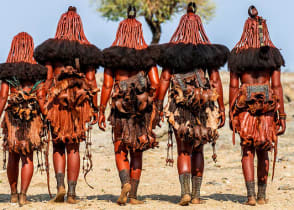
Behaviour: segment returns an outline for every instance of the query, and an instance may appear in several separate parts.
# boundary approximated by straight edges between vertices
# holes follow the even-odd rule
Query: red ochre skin
[[[130,162],[128,156],[128,149],[121,144],[121,141],[116,141],[115,139],[114,148],[115,154],[116,164],[118,171],[125,170],[130,170],[130,178],[133,179],[139,180],[141,175],[142,165],[142,159],[143,151],[130,151]],[[120,81],[125,80],[137,74],[140,71],[132,71],[132,72],[124,70],[119,70],[113,71],[110,69],[104,69],[104,79],[101,96],[101,101],[100,105],[105,107],[111,95],[112,90],[114,81]],[[158,89],[159,84],[159,80],[158,71],[157,67],[152,67],[148,73],[148,75],[152,88]],[[101,130],[105,130],[106,127],[104,111],[102,113],[100,108],[98,125]]]
[[[20,159],[22,161],[21,172],[21,193],[26,194],[33,175],[34,166],[33,163],[33,152],[30,153],[24,156],[11,151],[9,154],[7,168],[7,175],[11,190],[11,194],[13,194],[17,193],[17,184],[19,172],[19,163]],[[1,116],[5,107],[9,94],[9,88],[12,93],[14,92],[18,92],[14,88],[10,88],[8,84],[4,81],[3,80],[1,84],[0,99],[0,116]],[[29,92],[34,84],[30,82],[23,82],[22,87],[24,91]],[[42,110],[44,102],[44,101],[42,97],[42,89],[39,90],[37,94],[38,100],[41,110]]]
[[[243,84],[270,84],[273,90],[275,95],[279,96],[279,102],[280,106],[278,110],[280,114],[281,113],[285,113],[284,110],[283,91],[280,77],[282,71],[278,70],[270,71],[272,70],[257,71],[251,70],[253,71],[249,71],[239,74],[234,72],[230,72],[230,92],[229,99],[230,107],[232,107],[233,99],[238,92],[240,85],[240,81],[242,85]],[[259,183],[265,183],[267,182],[269,166],[268,152],[261,150],[256,150],[251,147],[242,146],[242,165],[244,177],[246,182],[250,181],[254,181],[254,157],[256,151],[257,159],[258,159],[257,164],[257,175]],[[280,127],[277,130],[277,135],[281,135],[285,133],[286,127],[286,121],[282,118],[279,123]]]
[[[190,173],[194,176],[202,177],[204,168],[203,149],[203,145],[192,151],[191,145],[180,140],[177,135],[176,131],[174,130],[177,142],[178,154],[177,166],[179,175],[186,173]],[[225,123],[225,111],[223,100],[223,90],[219,72],[217,69],[208,70],[210,82],[212,88],[216,88],[219,96],[217,101],[218,101],[219,108],[221,111],[221,121],[219,125],[219,128],[223,127]],[[158,92],[158,100],[163,100],[170,85],[170,81],[172,76],[171,69],[163,69],[160,79],[160,86]]]
[[[69,181],[77,181],[79,175],[80,167],[79,143],[66,144],[60,143],[56,143],[58,144],[53,144],[53,162],[55,173],[61,173],[65,174],[66,161],[65,150],[67,155],[67,177]],[[53,78],[60,74],[61,70],[64,66],[60,63],[55,63],[52,65],[51,63],[47,63],[46,66],[48,70],[47,77],[43,94],[45,95],[52,83]],[[86,78],[89,84],[92,84],[93,88],[97,88],[97,85],[95,77],[95,68],[88,67],[86,74]],[[93,105],[97,108],[97,93],[93,98]],[[96,124],[98,119],[98,113],[95,113],[94,119],[91,124]]]

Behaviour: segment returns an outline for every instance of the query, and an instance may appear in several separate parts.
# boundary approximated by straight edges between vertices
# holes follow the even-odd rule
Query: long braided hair
[[[79,41],[81,45],[82,44],[90,44],[86,37],[84,33],[82,21],[80,17],[77,13],[77,11],[76,7],[74,7],[70,6],[67,12],[63,14],[62,15],[58,23],[57,30],[56,29],[55,39],[67,40],[74,41]]]
[[[6,61],[8,63],[27,62],[27,63],[36,64],[36,62],[33,56],[34,50],[34,44],[33,39],[29,34],[25,32],[22,32],[14,36],[9,53],[9,54]]]
[[[129,47],[127,48],[141,49],[148,48],[143,36],[142,25],[142,24],[134,18],[136,18],[136,10],[134,6],[129,6],[128,11],[128,18],[120,22],[119,27],[116,34],[116,38],[112,45],[112,46]]]
[[[275,47],[270,38],[266,22],[262,17],[258,16],[258,12],[254,6],[250,6],[248,10],[248,13],[250,17],[246,20],[241,38],[234,48],[237,52],[243,50],[245,50],[249,48],[259,48],[264,46]],[[252,14],[252,10],[255,10],[255,14]]]
[[[183,15],[177,28],[170,41],[172,43],[183,43],[187,44],[189,43],[197,45],[198,44],[210,44],[210,42],[206,34],[200,17],[196,14],[195,14],[197,10],[196,4],[194,2],[190,2],[188,5],[187,10],[187,14]]]

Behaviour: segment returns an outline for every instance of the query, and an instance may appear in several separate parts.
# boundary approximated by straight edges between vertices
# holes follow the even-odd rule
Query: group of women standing
[[[48,151],[51,140],[53,145],[53,159],[57,188],[57,192],[52,202],[63,202],[67,192],[67,203],[74,204],[78,202],[75,191],[80,169],[79,143],[85,141],[86,148],[82,163],[85,177],[92,168],[90,131],[92,126],[98,123],[100,129],[105,131],[106,123],[105,110],[111,97],[111,112],[108,119],[112,127],[115,158],[121,184],[121,194],[116,202],[120,205],[125,205],[129,199],[130,204],[143,204],[136,196],[142,169],[142,156],[144,151],[158,146],[154,129],[165,116],[169,124],[169,137],[174,132],[177,141],[178,159],[177,163],[181,188],[180,205],[201,204],[200,191],[204,169],[203,146],[207,143],[211,143],[214,149],[213,159],[216,160],[215,145],[219,135],[217,130],[225,125],[225,110],[222,85],[218,69],[228,61],[231,73],[230,94],[230,128],[241,135],[242,162],[247,191],[249,205],[256,205],[254,174],[254,153],[258,158],[258,186],[257,203],[262,204],[266,203],[266,187],[268,171],[268,151],[273,149],[277,152],[277,136],[285,133],[286,123],[286,115],[284,111],[283,94],[280,79],[280,66],[284,65],[284,61],[279,51],[270,40],[265,20],[258,16],[257,10],[253,5],[249,9],[249,18],[246,22],[241,39],[231,53],[226,46],[211,43],[206,34],[200,18],[196,13],[198,7],[191,1],[169,43],[148,46],[144,40],[141,23],[136,18],[136,7],[130,6],[127,11],[128,17],[120,23],[113,46],[101,51],[88,41],[84,33],[81,19],[75,7],[71,7],[60,17],[55,37],[44,42],[35,49],[32,37],[24,32],[17,34],[13,39],[7,62],[0,65],[1,90],[0,95],[0,115],[6,108],[2,125],[4,138],[4,150],[9,152],[7,168],[7,174],[11,190],[11,202],[18,202],[21,206],[27,203],[26,195],[33,173],[33,152],[37,151],[38,167],[47,171],[49,176]],[[99,107],[97,95],[99,91],[95,77],[96,69],[100,66],[104,66],[104,78]],[[22,160],[20,194],[17,189],[20,159]],[[169,88],[168,103],[164,107],[163,102]],[[163,67],[160,78],[156,65]],[[64,181],[67,164],[67,191]],[[172,163],[172,159],[167,159],[167,163]]]

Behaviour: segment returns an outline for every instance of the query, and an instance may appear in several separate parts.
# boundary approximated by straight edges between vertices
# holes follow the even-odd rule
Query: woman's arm
[[[280,70],[276,70],[272,72],[271,81],[272,88],[274,92],[275,95],[278,96],[279,101],[279,105],[280,105],[278,110],[279,112],[279,119],[281,128],[279,130],[277,134],[277,135],[281,135],[285,133],[286,127],[286,116],[284,108],[283,90],[281,82],[281,72]]]
[[[96,89],[97,88],[97,84],[95,74],[95,68],[91,67],[90,66],[87,70],[86,74],[86,78],[88,82],[92,87],[92,89]],[[93,97],[93,101],[92,101],[94,108],[95,113],[94,114],[94,118],[91,124],[93,125],[97,123],[98,121],[98,93],[97,91]]]
[[[50,89],[54,76],[54,71],[53,67],[51,63],[46,63],[45,66],[47,69],[47,76],[46,81],[44,85],[45,91],[46,92]]]
[[[229,111],[230,123],[230,128],[233,130],[232,120],[233,116],[232,111],[234,111],[230,109],[232,109],[234,105],[233,103],[235,102],[236,94],[238,94],[239,90],[239,75],[233,72],[230,72],[230,76],[229,93]],[[233,132],[235,132],[234,130]]]
[[[152,67],[148,73],[148,75],[151,85],[151,87],[154,91],[154,99],[157,99],[159,87],[159,79],[158,70],[156,66],[154,67]]]
[[[105,130],[106,126],[105,119],[105,110],[112,91],[114,80],[114,74],[112,70],[110,69],[105,69],[104,72],[104,78],[101,95],[100,103],[99,118],[98,125],[101,130]]]
[[[0,118],[5,107],[8,97],[9,91],[9,87],[8,83],[7,83],[3,81],[2,81],[1,85],[0,96]]]
[[[223,89],[221,80],[218,69],[213,69],[208,71],[210,80],[210,84],[212,88],[215,88],[218,94],[218,98],[217,100],[219,108],[219,109],[221,116],[221,121],[218,127],[220,128],[224,126],[225,122],[225,108],[223,100]]]

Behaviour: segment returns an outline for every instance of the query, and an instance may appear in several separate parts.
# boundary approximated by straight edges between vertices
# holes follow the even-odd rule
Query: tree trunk
[[[155,44],[159,43],[161,35],[161,23],[158,21],[154,21],[153,22],[152,17],[145,17],[145,21],[146,21],[152,33],[152,39],[151,44]]]

